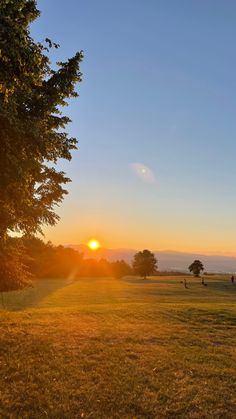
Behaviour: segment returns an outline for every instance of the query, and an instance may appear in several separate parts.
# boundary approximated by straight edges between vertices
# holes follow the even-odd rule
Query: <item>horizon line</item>
[[[185,254],[194,255],[194,254],[202,256],[212,256],[223,257],[236,258],[236,253],[227,252],[213,251],[200,251],[198,250],[194,251],[166,249],[162,249],[157,250],[157,249],[154,250],[149,248],[152,252],[157,253],[174,253]],[[108,250],[115,251],[130,251],[137,252],[141,250],[147,249],[147,247],[143,247],[142,249],[136,249],[128,247],[119,247],[115,248],[111,247],[101,247],[95,251],[90,250],[87,245],[87,244],[82,243],[78,244],[68,243],[64,243],[63,246],[67,246],[86,247],[89,252],[94,253],[94,254],[99,252],[100,251]]]

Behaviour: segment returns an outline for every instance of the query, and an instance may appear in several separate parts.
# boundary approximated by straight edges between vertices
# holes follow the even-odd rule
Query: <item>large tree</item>
[[[194,273],[192,274],[196,277],[199,277],[200,273],[204,270],[204,266],[200,260],[196,260],[188,267],[190,268],[188,268],[191,273]]]
[[[133,266],[134,272],[146,279],[146,277],[155,273],[157,269],[157,260],[154,254],[148,250],[146,249],[144,250],[139,252],[134,255],[133,264]]]
[[[14,232],[25,234],[33,234],[40,231],[43,224],[54,225],[59,218],[53,207],[61,202],[66,191],[63,185],[69,181],[64,172],[56,170],[57,159],[71,159],[71,151],[76,148],[76,139],[69,136],[65,131],[65,127],[70,121],[68,117],[62,115],[61,108],[67,104],[66,100],[71,97],[76,97],[75,84],[81,81],[80,63],[83,57],[82,51],[77,53],[65,62],[58,63],[57,69],[51,68],[48,53],[50,48],[57,45],[46,39],[44,45],[33,40],[30,35],[29,26],[39,15],[35,0],[1,0],[0,5],[0,125],[1,132],[0,155],[0,265],[4,263],[4,255],[7,248],[8,235]],[[8,275],[6,269],[4,278],[0,279],[6,283]]]

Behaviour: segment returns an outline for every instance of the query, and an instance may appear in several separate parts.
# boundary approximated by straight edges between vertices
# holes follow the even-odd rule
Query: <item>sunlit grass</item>
[[[35,288],[3,297],[8,310],[1,312],[0,360],[1,364],[0,387],[0,417],[7,418],[75,418],[79,417],[104,418],[236,418],[236,386],[235,382],[236,354],[236,289],[227,278],[208,278],[208,286],[203,288],[198,280],[188,279],[189,288],[185,290],[180,277],[164,277],[146,281],[133,278],[123,280],[107,279],[82,279],[73,283],[66,281],[47,280],[37,282]]]

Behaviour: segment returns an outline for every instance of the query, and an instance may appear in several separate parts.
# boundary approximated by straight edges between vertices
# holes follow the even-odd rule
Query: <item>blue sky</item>
[[[69,193],[59,210],[60,222],[55,228],[45,228],[46,237],[56,243],[84,243],[91,237],[99,238],[104,247],[124,247],[214,252],[234,253],[236,193],[235,179],[236,91],[236,2],[229,0],[160,0],[122,0],[118,1],[104,0],[67,0],[39,0],[38,7],[43,14],[32,26],[32,36],[38,40],[48,37],[62,46],[52,53],[52,62],[63,60],[71,56],[78,50],[84,49],[85,57],[82,66],[83,82],[79,87],[80,98],[72,101],[65,111],[73,120],[68,131],[79,139],[79,150],[74,154],[72,162],[62,162],[59,167],[64,169],[72,179],[69,189]],[[130,166],[133,162],[147,166],[155,174],[156,181],[150,183],[135,175]]]

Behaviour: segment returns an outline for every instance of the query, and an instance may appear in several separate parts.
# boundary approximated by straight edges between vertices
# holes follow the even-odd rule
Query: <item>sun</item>
[[[91,250],[96,250],[100,248],[100,244],[98,240],[94,239],[91,239],[87,244],[87,245],[90,249]]]

